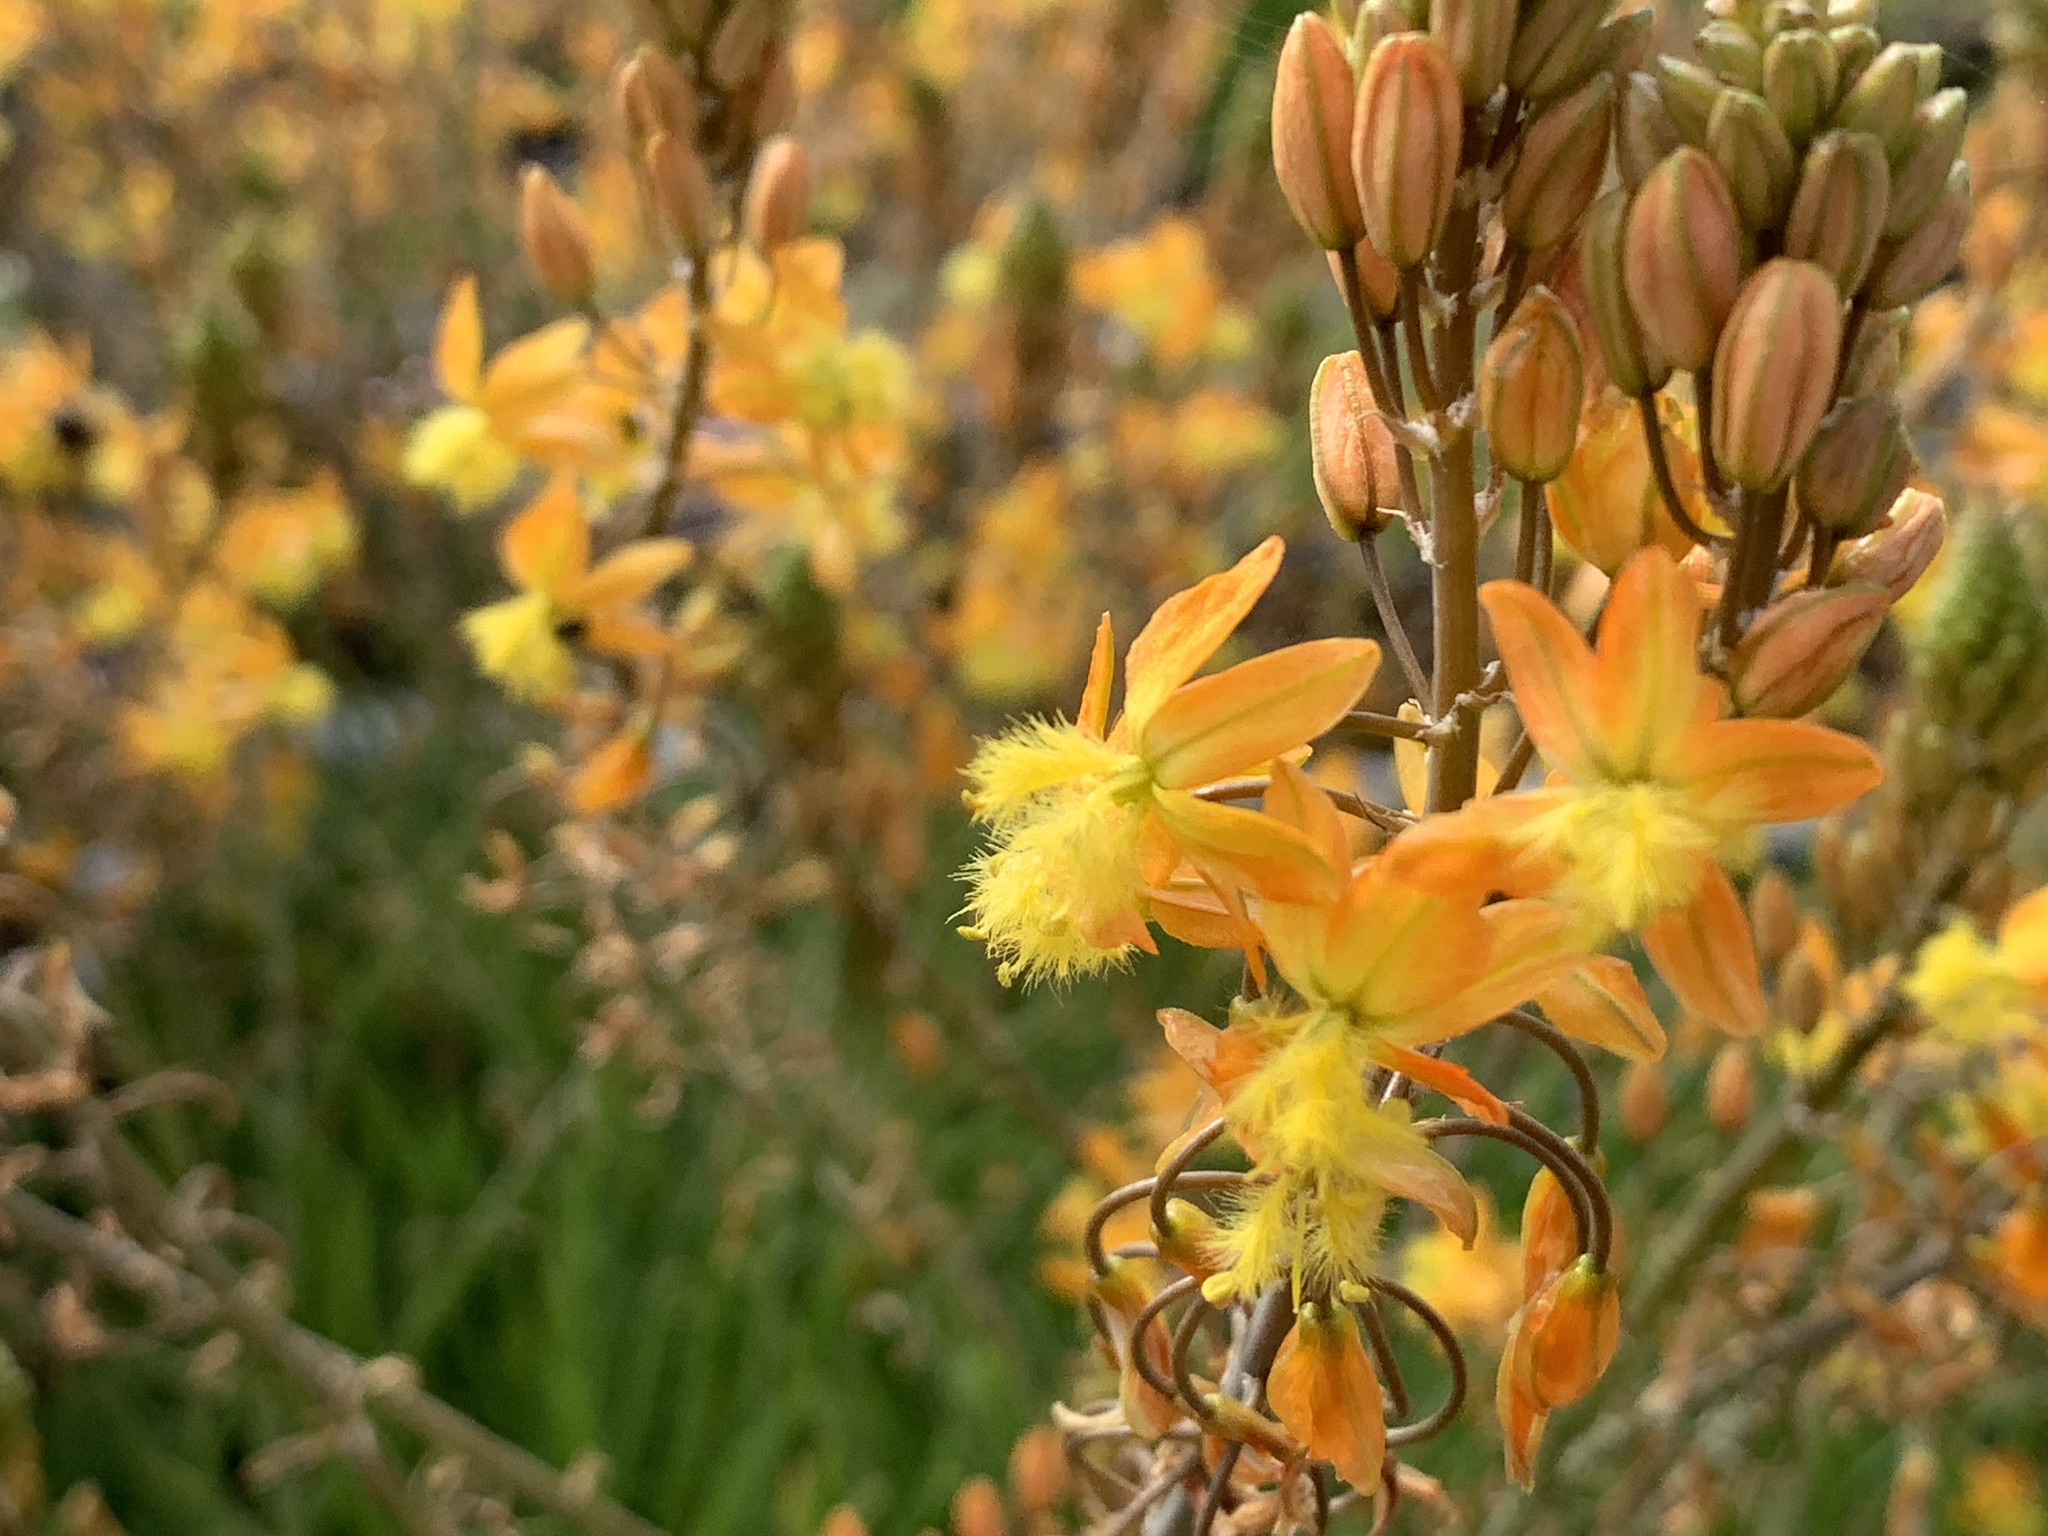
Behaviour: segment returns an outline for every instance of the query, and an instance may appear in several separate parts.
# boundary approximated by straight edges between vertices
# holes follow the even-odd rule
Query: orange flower
[[[1667,552],[1653,547],[1630,559],[1612,589],[1596,650],[1589,648],[1568,619],[1535,590],[1516,582],[1492,582],[1481,592],[1526,728],[1553,771],[1545,788],[1475,802],[1453,815],[1428,820],[1398,838],[1385,856],[1403,877],[1434,888],[1559,894],[1603,929],[1638,932],[1659,971],[1688,1008],[1738,1034],[1760,1030],[1767,1013],[1742,905],[1720,863],[1759,825],[1807,819],[1835,809],[1877,785],[1883,770],[1862,742],[1811,723],[1727,718],[1726,689],[1700,672],[1694,654],[1703,611],[1697,589]]]
[[[1368,1492],[1378,1488],[1386,1450],[1386,1433],[1380,1383],[1362,1342],[1356,1321],[1347,1305],[1325,1307],[1305,1303],[1276,1355],[1268,1380],[1268,1399],[1281,1424],[1300,1441],[1312,1457],[1329,1462],[1351,1486]]]

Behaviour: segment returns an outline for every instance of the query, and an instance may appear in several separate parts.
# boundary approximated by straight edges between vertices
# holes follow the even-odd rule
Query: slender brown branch
[[[1375,541],[1368,537],[1359,541],[1369,589],[1388,641],[1419,704],[1427,704],[1431,696],[1428,674],[1422,665],[1402,619]]]
[[[1685,504],[1671,467],[1655,394],[1640,396],[1637,403],[1642,431],[1655,482],[1668,515],[1686,536],[1701,546],[1712,548],[1722,543],[1694,520]]]

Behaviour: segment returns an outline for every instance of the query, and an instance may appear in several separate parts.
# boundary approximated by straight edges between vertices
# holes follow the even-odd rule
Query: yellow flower
[[[303,600],[325,577],[349,563],[356,551],[356,530],[338,479],[331,471],[325,471],[303,489],[251,493],[236,499],[214,551],[214,566],[230,584],[275,607],[288,608]]]
[[[1996,943],[1987,943],[1968,918],[1959,918],[1920,946],[1904,985],[1904,992],[1944,1039],[1963,1048],[1982,1048],[2025,1037],[2037,1030],[2042,1010],[2048,1007],[2048,888],[2042,888],[2013,906],[2000,923]]]

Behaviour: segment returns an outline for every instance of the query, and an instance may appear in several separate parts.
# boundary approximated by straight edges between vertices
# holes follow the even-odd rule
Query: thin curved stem
[[[1176,1381],[1157,1374],[1143,1347],[1145,1335],[1162,1312],[1185,1297],[1196,1292],[1199,1282],[1193,1277],[1184,1277],[1161,1289],[1134,1318],[1127,1347],[1131,1364],[1142,1378],[1163,1398],[1170,1401],[1178,1395]]]
[[[1430,360],[1422,313],[1422,274],[1420,268],[1413,268],[1402,275],[1399,315],[1402,333],[1407,343],[1409,367],[1425,412],[1432,415],[1440,413],[1448,403],[1440,392]]]
[[[1354,249],[1347,249],[1337,252],[1340,286],[1362,361],[1379,410],[1406,417],[1405,401],[1397,376],[1390,376],[1381,352],[1364,293]],[[1409,448],[1397,440],[1395,448],[1397,469],[1404,509],[1409,516],[1419,518],[1422,513],[1418,480]]]
[[[1224,1120],[1218,1118],[1193,1135],[1171,1161],[1156,1176],[1150,1198],[1149,1214],[1153,1232],[1164,1235],[1167,1225],[1167,1204],[1172,1197],[1177,1183],[1188,1171],[1188,1165],[1207,1148],[1220,1138],[1226,1128]]]
[[[1387,1432],[1387,1446],[1392,1447],[1414,1443],[1431,1438],[1454,1420],[1463,1405],[1469,1386],[1469,1367],[1455,1334],[1448,1322],[1415,1291],[1393,1280],[1375,1276],[1369,1282],[1370,1288],[1391,1298],[1412,1312],[1435,1337],[1444,1352],[1451,1375],[1450,1389],[1444,1402],[1428,1416],[1413,1423],[1391,1427]]]
[[[1207,1423],[1210,1418],[1210,1412],[1204,1396],[1192,1379],[1188,1359],[1192,1344],[1206,1315],[1213,1310],[1191,1278],[1188,1283],[1195,1298],[1182,1318],[1173,1335],[1171,1358],[1173,1385],[1199,1422]]]
[[[1112,1215],[1136,1201],[1150,1198],[1158,1182],[1153,1176],[1121,1186],[1099,1201],[1091,1214],[1084,1236],[1084,1246],[1093,1271],[1100,1275],[1107,1267],[1108,1257],[1103,1244],[1103,1228]],[[1217,1189],[1233,1187],[1243,1181],[1245,1175],[1227,1170],[1199,1170],[1181,1173],[1176,1180],[1193,1189]]]
[[[1589,1153],[1599,1146],[1601,1115],[1598,1086],[1583,1055],[1563,1033],[1545,1019],[1525,1009],[1515,1009],[1501,1016],[1498,1022],[1505,1023],[1537,1041],[1559,1057],[1573,1076],[1580,1100],[1581,1120],[1580,1142],[1583,1150]]]
[[[1418,703],[1427,704],[1431,694],[1427,672],[1423,667],[1402,619],[1374,538],[1366,538],[1359,541],[1369,589],[1382,627]]]
[[[1653,393],[1640,396],[1637,402],[1642,431],[1655,482],[1668,514],[1679,528],[1697,544],[1711,548],[1721,543],[1693,519],[1685,505],[1670,464],[1657,405],[1657,396]]]
[[[1354,1304],[1381,1379],[1387,1390],[1395,1419],[1405,1419],[1413,1409],[1406,1383],[1386,1332],[1385,1323],[1375,1300],[1364,1304]]]

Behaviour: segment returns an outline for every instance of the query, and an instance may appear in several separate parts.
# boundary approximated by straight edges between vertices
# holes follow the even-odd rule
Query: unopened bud
[[[1784,963],[1778,982],[1774,1003],[1775,1015],[1795,1034],[1808,1035],[1817,1027],[1828,1005],[1827,985],[1812,961],[1803,952],[1794,952]]]
[[[1740,286],[1743,248],[1737,205],[1721,171],[1704,151],[1688,146],[1673,153],[1653,173],[1638,192],[1629,216],[1624,266],[1628,298],[1645,336],[1673,365],[1696,371],[1709,363]]]
[[[1317,370],[1310,393],[1310,434],[1313,477],[1317,493],[1332,529],[1343,539],[1354,542],[1374,536],[1386,522],[1385,506],[1399,504],[1397,459],[1391,431],[1380,415],[1358,351],[1327,357]]]
[[[1842,391],[1845,395],[1880,393],[1896,387],[1903,373],[1904,341],[1911,322],[1911,310],[1901,308],[1882,312],[1866,312],[1845,370]]]
[[[1271,137],[1275,174],[1291,210],[1309,236],[1326,250],[1339,250],[1364,238],[1364,225],[1349,160],[1356,82],[1341,41],[1319,14],[1303,13],[1295,17],[1280,54],[1272,104]]]
[[[622,109],[636,144],[644,141],[657,131],[665,131],[684,143],[692,142],[698,125],[696,95],[688,78],[669,55],[651,45],[642,44],[621,74]]]
[[[793,59],[788,47],[777,47],[760,81],[751,119],[757,136],[764,139],[788,130],[795,118],[798,99],[798,89]]]
[[[621,70],[614,86],[615,108],[626,130],[630,144],[642,146],[660,127],[652,100],[645,82],[644,71],[639,59],[631,59]]]
[[[1947,520],[1943,502],[1932,496],[1910,489],[1893,505],[1890,525],[1845,546],[1835,561],[1830,580],[1841,584],[1870,583],[1883,588],[1894,603],[1908,594],[1937,558],[1946,536]]]
[[[1837,101],[1849,89],[1874,60],[1882,45],[1882,39],[1875,29],[1866,24],[1833,25],[1826,33],[1827,41],[1836,61]]]
[[[1842,337],[1841,300],[1829,275],[1811,263],[1781,258],[1767,263],[1744,284],[1714,353],[1712,444],[1714,455],[1729,481],[1748,490],[1772,491],[1784,484],[1812,442],[1833,395]]]
[[[1622,1132],[1632,1141],[1642,1145],[1653,1139],[1665,1124],[1669,1109],[1668,1093],[1659,1067],[1653,1062],[1632,1062],[1623,1072],[1619,1087],[1617,1105]]]
[[[1630,210],[1629,195],[1618,189],[1597,200],[1583,224],[1580,237],[1580,279],[1589,319],[1611,382],[1623,393],[1635,399],[1654,393],[1670,378],[1671,366],[1645,336],[1627,296],[1625,276],[1625,246]]]
[[[1830,274],[1844,298],[1856,294],[1876,254],[1886,216],[1891,178],[1881,145],[1873,136],[1861,133],[1830,132],[1821,136],[1808,151],[1785,231],[1784,254],[1819,265]]]
[[[760,250],[768,252],[802,235],[808,226],[808,160],[800,142],[782,134],[764,143],[756,156],[744,199],[743,225],[747,235]]]
[[[1657,76],[1665,106],[1677,132],[1684,142],[1697,146],[1704,145],[1707,126],[1715,103],[1724,87],[1708,70],[1687,61],[1663,55],[1656,63]]]
[[[1871,133],[1884,145],[1888,158],[1899,154],[1907,146],[1920,96],[1919,83],[1921,65],[1914,49],[1908,44],[1894,43],[1886,46],[1847,90],[1834,117],[1835,126],[1845,130]]]
[[[1616,133],[1616,159],[1624,185],[1631,190],[1638,189],[1660,162],[1679,146],[1681,141],[1655,77],[1639,72],[1629,75],[1621,86]]]
[[[1725,1135],[1733,1135],[1742,1129],[1752,1112],[1754,1101],[1754,1079],[1748,1051],[1742,1044],[1730,1041],[1719,1049],[1710,1065],[1705,1086],[1705,1106],[1709,1120]]]
[[[1753,620],[1730,662],[1731,695],[1744,715],[1772,718],[1798,718],[1820,707],[1848,677],[1881,628],[1892,602],[1883,588],[1863,585],[1798,590],[1770,605]]]
[[[1485,352],[1479,379],[1479,400],[1491,455],[1509,474],[1526,481],[1546,484],[1563,472],[1576,445],[1583,388],[1583,361],[1576,325],[1570,313],[1548,289],[1532,288]]]
[[[730,93],[749,83],[763,64],[773,36],[775,21],[773,0],[735,0],[714,35],[706,62],[710,78],[723,90]]]
[[[1967,164],[1959,160],[1953,163],[1942,200],[1926,221],[1901,242],[1882,245],[1868,283],[1867,303],[1874,309],[1889,309],[1911,305],[1943,283],[1955,269],[1968,226],[1971,202],[1971,180]]]
[[[1853,537],[1870,531],[1906,488],[1914,466],[1914,456],[1905,429],[1902,411],[1895,395],[1882,393],[1844,399],[1829,411],[1796,474],[1795,488],[1800,508],[1821,527],[1839,536]]]
[[[1581,1251],[1576,1214],[1571,1199],[1554,1173],[1545,1165],[1539,1166],[1525,1196],[1520,1233],[1523,1263],[1524,1300],[1534,1297],[1553,1276],[1561,1273],[1580,1257]]]
[[[683,250],[696,260],[701,260],[711,246],[716,209],[714,190],[699,158],[691,148],[667,132],[657,131],[647,144],[645,159],[651,194],[661,217]]]
[[[588,227],[581,212],[543,167],[529,164],[522,177],[519,229],[526,260],[542,286],[564,303],[579,304],[587,302],[595,286],[595,269]]]
[[[1736,1242],[1739,1254],[1748,1259],[1775,1249],[1801,1249],[1810,1241],[1822,1209],[1816,1192],[1810,1188],[1784,1187],[1755,1190],[1744,1202],[1744,1221]]]
[[[1398,270],[1414,268],[1428,256],[1448,216],[1460,163],[1464,112],[1457,77],[1442,47],[1426,34],[1401,33],[1379,42],[1366,65],[1359,88],[1350,159],[1367,235]]]
[[[1599,187],[1606,171],[1614,96],[1612,79],[1602,75],[1580,91],[1546,109],[1527,130],[1504,194],[1501,218],[1509,238],[1526,249],[1543,249],[1564,240],[1578,223]]]
[[[1362,238],[1353,249],[1353,258],[1356,264],[1361,297],[1373,318],[1383,320],[1396,313],[1400,294],[1400,274],[1369,239]],[[1330,251],[1328,259],[1333,277],[1342,293],[1346,288],[1339,253]]]
[[[1532,1334],[1528,1347],[1528,1383],[1537,1401],[1552,1411],[1583,1399],[1610,1364],[1618,1343],[1620,1320],[1619,1286],[1614,1277],[1594,1268],[1590,1257],[1584,1257],[1554,1279],[1528,1306],[1523,1326]]]
[[[1757,878],[1751,889],[1749,907],[1753,939],[1761,967],[1768,973],[1775,971],[1798,944],[1804,922],[1797,898],[1789,881],[1772,867]]]
[[[1214,1216],[1188,1201],[1175,1197],[1167,1202],[1165,1230],[1154,1230],[1153,1236],[1161,1258],[1201,1281],[1216,1272],[1225,1247],[1220,1225]]]
[[[1890,239],[1903,239],[1932,217],[1947,190],[1952,168],[1961,152],[1967,120],[1967,95],[1961,89],[1940,91],[1918,108],[1907,150],[1899,160],[1892,182],[1892,196],[1883,233]]]
[[[1352,27],[1348,54],[1355,65],[1368,58],[1381,39],[1399,33],[1426,30],[1422,17],[1408,0],[1366,0],[1359,8]]]
[[[1656,15],[1646,8],[1626,12],[1602,24],[1582,51],[1577,68],[1556,94],[1566,94],[1581,87],[1596,75],[1624,75],[1641,70],[1648,65],[1655,38]]]
[[[1799,167],[1793,146],[1762,97],[1734,89],[1722,92],[1709,119],[1706,147],[1725,176],[1745,227],[1755,232],[1777,225],[1790,201]]]
[[[1465,104],[1476,108],[1488,102],[1504,82],[1515,31],[1517,0],[1431,0],[1429,11],[1429,32],[1442,45],[1458,76]]]
[[[1794,145],[1805,145],[1827,120],[1838,94],[1838,65],[1835,51],[1821,32],[1807,27],[1782,32],[1771,40],[1763,54],[1761,94]]]
[[[1747,29],[1733,21],[1717,20],[1708,23],[1696,36],[1696,46],[1701,57],[1722,83],[1750,92],[1760,92],[1763,78],[1763,47]]]
[[[1530,0],[1522,6],[1507,67],[1507,83],[1528,100],[1542,101],[1572,88],[1582,55],[1599,27],[1608,0]]]

